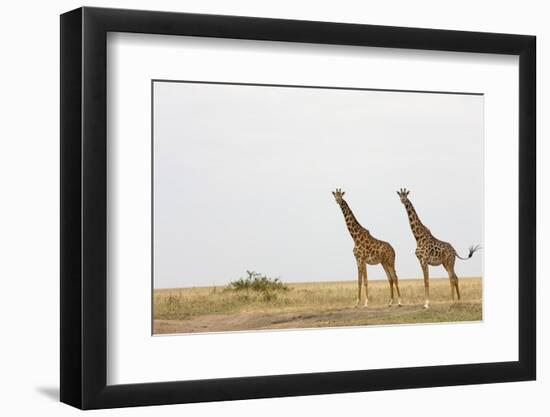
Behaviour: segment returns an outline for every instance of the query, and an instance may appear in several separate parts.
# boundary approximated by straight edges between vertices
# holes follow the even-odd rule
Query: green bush
[[[279,278],[270,278],[266,275],[263,275],[254,271],[246,270],[247,277],[242,279],[242,277],[237,280],[233,281],[229,284],[229,289],[234,291],[241,292],[246,291],[247,294],[250,291],[258,293],[265,302],[270,302],[277,298],[277,292],[284,292],[289,290],[288,286],[283,283]]]

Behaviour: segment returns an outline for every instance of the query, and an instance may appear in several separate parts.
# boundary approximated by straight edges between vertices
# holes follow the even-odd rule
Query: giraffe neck
[[[417,241],[423,236],[430,233],[428,229],[423,225],[418,216],[411,202],[408,199],[404,204],[406,209],[411,229],[412,232]]]
[[[341,200],[340,207],[343,213],[348,230],[354,240],[359,236],[360,232],[365,230],[360,224],[355,217],[352,211],[345,200]]]

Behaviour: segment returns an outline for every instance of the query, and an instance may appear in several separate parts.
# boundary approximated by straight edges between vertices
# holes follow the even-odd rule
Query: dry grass
[[[424,288],[422,279],[399,280],[404,307],[388,307],[389,289],[387,281],[369,281],[369,307],[365,309],[354,309],[357,292],[357,282],[348,281],[287,284],[290,290],[272,292],[269,297],[254,291],[237,291],[222,287],[208,287],[154,290],[154,333],[264,329],[385,324],[438,322],[447,321],[467,321],[482,320],[481,295],[482,283],[481,278],[460,278],[459,283],[462,299],[460,303],[451,303],[449,280],[445,279],[430,279],[431,308],[427,311],[422,308],[424,301]]]

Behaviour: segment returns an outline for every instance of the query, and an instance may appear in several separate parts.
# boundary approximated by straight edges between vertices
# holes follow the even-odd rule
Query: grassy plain
[[[155,289],[154,294],[154,311],[153,332],[157,334],[303,328],[446,322],[482,321],[482,278],[459,278],[459,285],[462,298],[460,302],[452,302],[448,278],[430,279],[430,309],[424,309],[424,288],[422,279],[401,279],[400,285],[403,307],[388,307],[389,286],[387,281],[369,281],[369,308],[354,308],[357,292],[357,283],[353,281],[302,283],[287,283],[288,290],[265,293],[254,291],[237,291],[221,286],[169,289]]]

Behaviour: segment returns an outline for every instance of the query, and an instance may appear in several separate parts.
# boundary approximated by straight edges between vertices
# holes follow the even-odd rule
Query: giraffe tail
[[[467,260],[471,258],[475,252],[481,249],[481,247],[480,245],[476,245],[474,246],[470,246],[468,256],[464,258],[458,255],[459,254],[455,252],[456,257],[457,257],[462,260]]]

